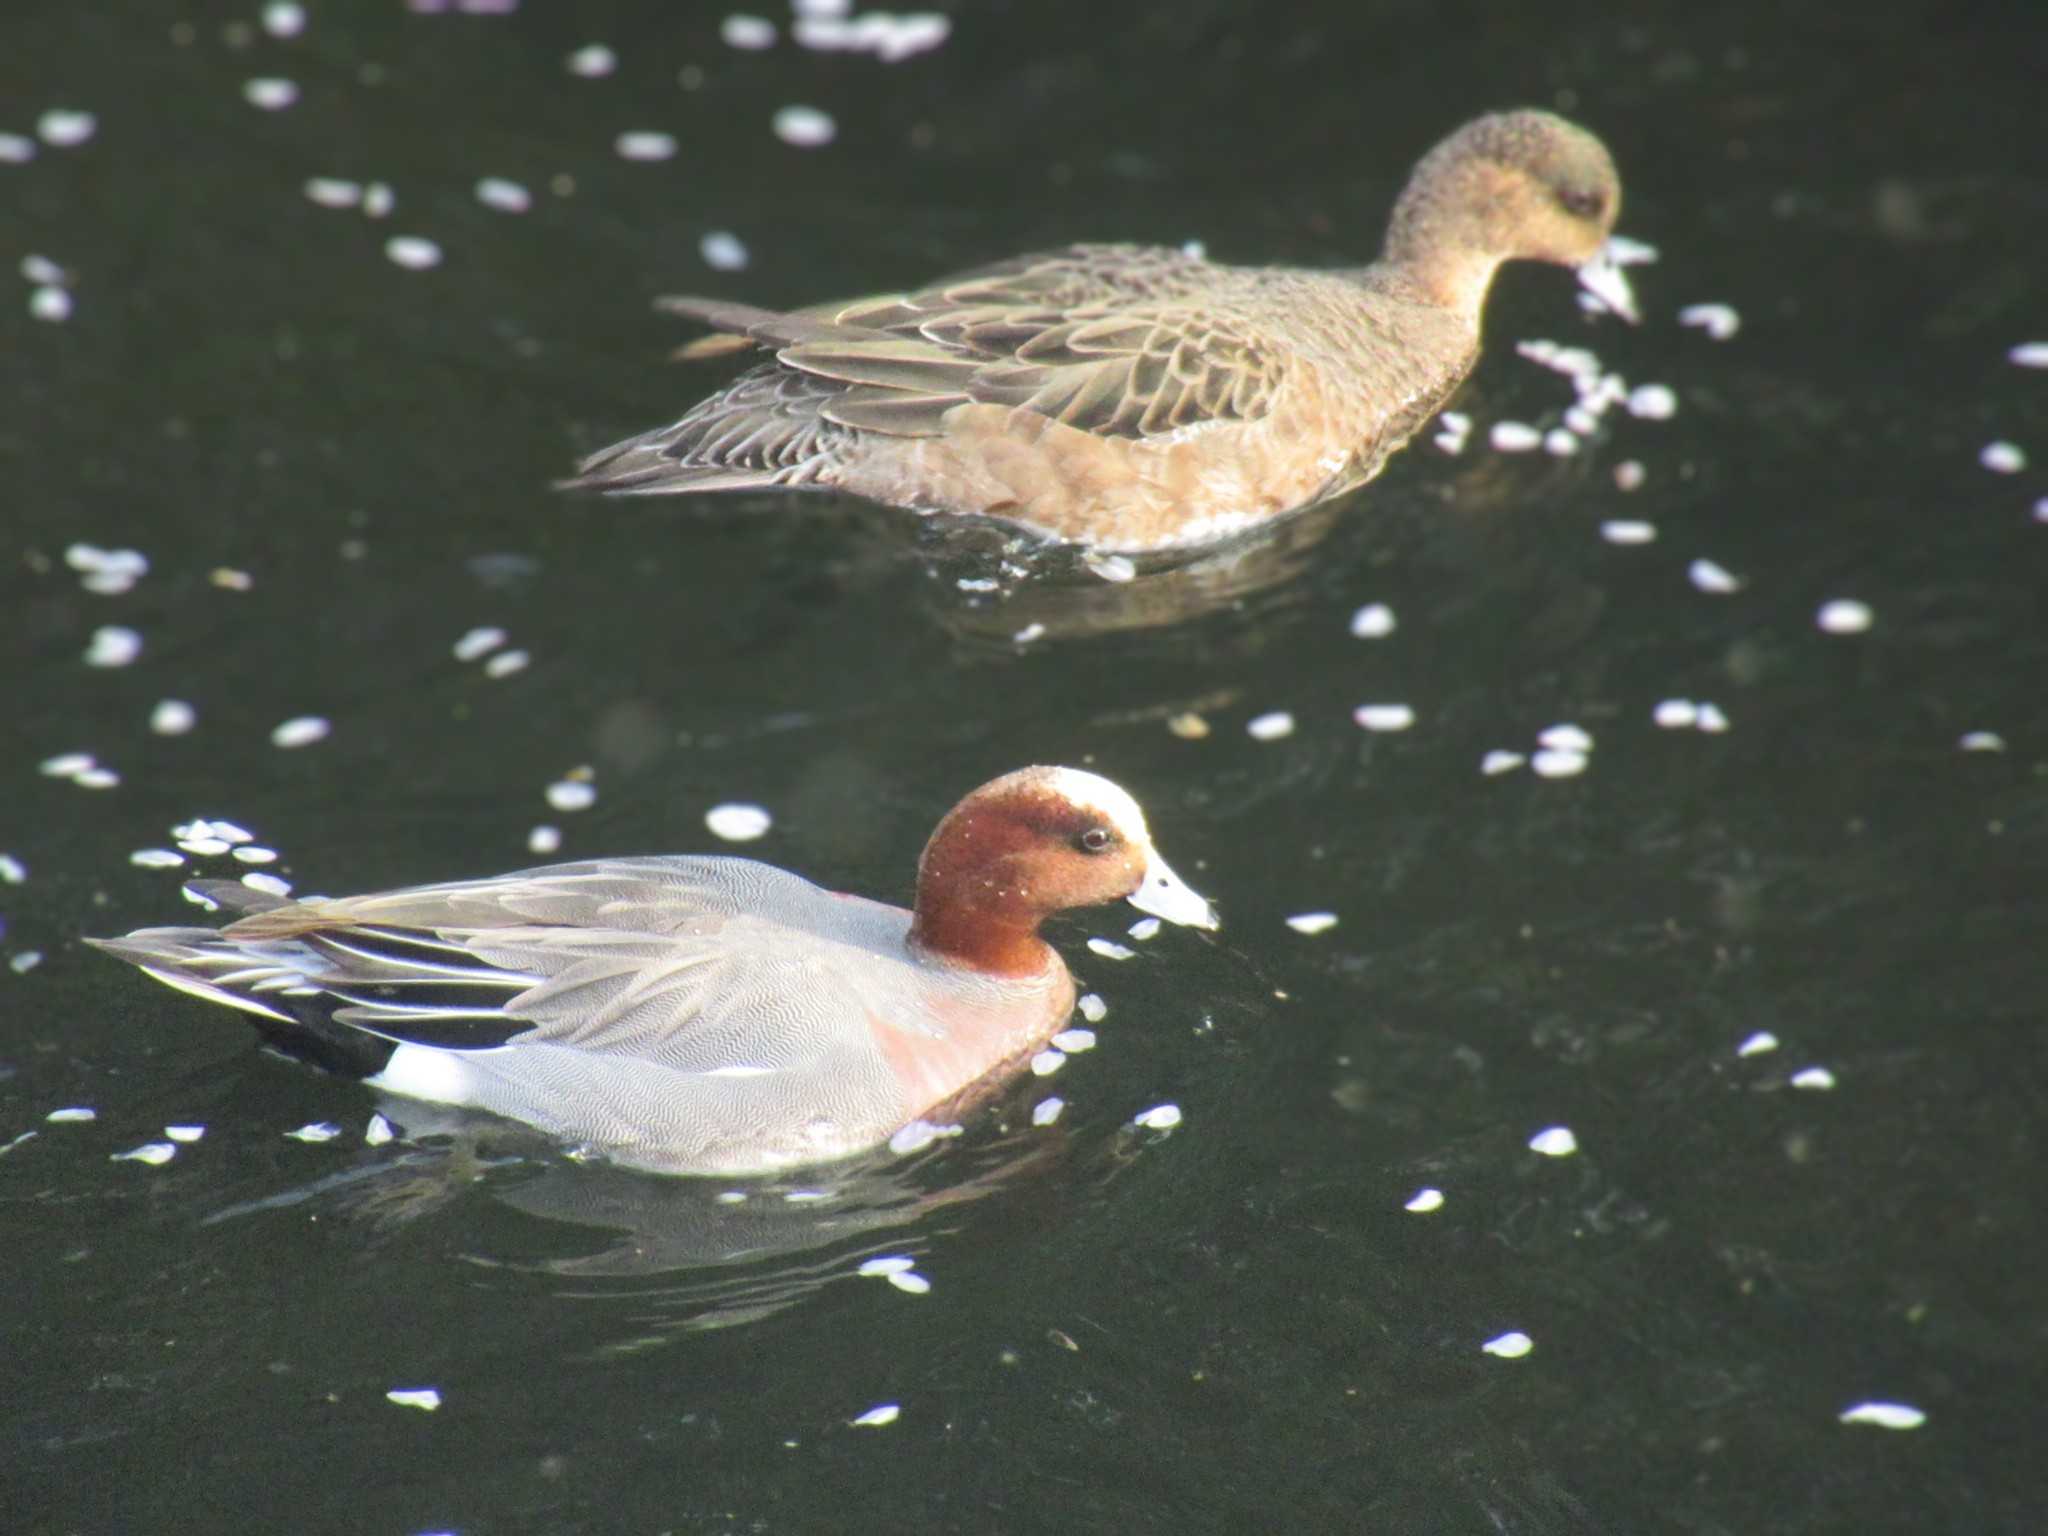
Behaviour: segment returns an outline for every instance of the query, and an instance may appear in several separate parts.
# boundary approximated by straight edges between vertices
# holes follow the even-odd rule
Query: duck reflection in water
[[[914,549],[933,579],[926,603],[937,623],[963,638],[1007,647],[1169,627],[1258,601],[1280,601],[1287,586],[1309,568],[1316,549],[1344,516],[1348,501],[1325,504],[1199,550],[1135,556],[1107,555],[1067,545],[1042,545],[990,524],[921,522],[879,534]]]
[[[876,1259],[917,1255],[964,1220],[968,1206],[1062,1162],[1071,1146],[1059,1125],[1016,1132],[993,1127],[959,1141],[947,1135],[908,1155],[886,1151],[778,1178],[678,1180],[566,1154],[546,1137],[490,1116],[385,1096],[378,1107],[399,1138],[383,1147],[362,1146],[351,1166],[306,1184],[220,1209],[203,1224],[216,1225],[309,1206],[358,1225],[380,1250],[459,1212],[480,1194],[532,1221],[464,1221],[462,1261],[481,1270],[544,1277],[567,1299],[620,1304],[635,1331],[598,1347],[605,1353],[644,1347],[677,1335],[759,1321],[817,1294],[835,1281],[859,1278]]]

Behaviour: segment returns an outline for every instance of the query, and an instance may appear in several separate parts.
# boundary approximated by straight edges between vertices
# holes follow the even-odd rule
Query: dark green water
[[[27,2],[0,18],[0,133],[67,106],[97,115],[90,141],[0,166],[0,248],[70,269],[71,318],[35,320],[23,278],[0,301],[0,846],[27,869],[0,897],[0,1145],[1,1236],[0,1528],[12,1531],[711,1532],[2026,1532],[2043,1528],[2044,861],[2048,861],[2048,376],[2006,356],[2048,336],[2038,90],[2048,31],[2021,6],[1897,6],[1885,20],[1829,24],[1765,6],[963,7],[942,48],[898,64],[795,48],[734,51],[713,7],[537,4],[503,17],[316,3],[302,37],[268,38],[250,8]],[[246,825],[302,889],[348,890],[522,866],[535,824],[559,825],[564,855],[712,848],[708,807],[758,801],[775,825],[750,851],[834,885],[903,900],[921,838],[965,787],[1025,761],[1086,762],[1137,792],[1169,857],[1225,910],[1219,944],[1169,931],[1119,965],[1083,947],[1121,914],[1064,921],[1058,940],[1110,1009],[1100,1046],[921,1157],[731,1204],[499,1141],[365,1145],[372,1096],[258,1054],[235,1018],[151,986],[76,941],[182,915],[174,873],[128,862],[196,814]],[[1559,105],[1601,132],[1622,164],[1646,325],[1588,324],[1559,273],[1512,271],[1496,292],[1463,455],[1419,443],[1261,588],[1205,599],[1200,577],[962,591],[991,558],[831,499],[601,504],[549,492],[578,453],[667,418],[721,375],[663,361],[680,334],[647,301],[676,288],[798,304],[1078,238],[1200,239],[1224,259],[1363,260],[1414,155],[1472,113],[1522,101]],[[1489,451],[1494,421],[1554,422],[1570,391],[1513,346],[1537,336],[1595,348],[1611,368],[1677,392],[1672,420],[1617,416],[1573,459]],[[1596,741],[1577,777],[1479,769],[1565,721]],[[132,592],[88,593],[64,558],[79,540],[149,556]],[[531,664],[499,679],[449,653],[472,626],[502,626]],[[390,184],[388,217],[316,206],[308,177]],[[833,115],[832,144],[789,148],[769,124],[791,102]],[[170,1125],[207,1128],[164,1165],[112,1160]],[[596,805],[564,815],[543,791],[572,768],[595,770]],[[78,749],[120,774],[98,791],[38,771]],[[1658,727],[1669,699],[1713,701],[1726,732]],[[888,1253],[915,1255],[928,1295],[854,1273]],[[675,135],[673,159],[629,163],[613,140],[636,129]],[[81,661],[105,625],[143,638],[126,667]],[[711,271],[697,247],[715,229],[746,242],[747,271]],[[1910,1431],[1838,1421],[1873,1400],[1920,1410]],[[1742,317],[1726,342],[1675,319],[1710,300]],[[1399,615],[1392,635],[1353,639],[1350,616],[1375,600]],[[531,189],[525,214],[478,203],[487,175]],[[1410,729],[1366,733],[1352,709],[1408,703]],[[1822,632],[1830,599],[1868,604],[1867,632]],[[386,259],[394,234],[438,242],[429,271]],[[280,751],[272,727],[313,714],[330,737]],[[245,80],[295,80],[287,110],[250,106]],[[188,734],[149,729],[163,698],[196,707]],[[616,71],[581,79],[563,60],[598,41]],[[1603,540],[1608,519],[1653,522],[1650,545]],[[1687,577],[1703,558],[1742,582],[1714,596]],[[2035,462],[2000,475],[1978,455],[2003,440]],[[1163,1101],[1185,1116],[1169,1135],[1128,1124]],[[1579,1150],[1548,1158],[1526,1143],[1560,1125]],[[1246,722],[1284,709],[1293,733],[1259,741]]]

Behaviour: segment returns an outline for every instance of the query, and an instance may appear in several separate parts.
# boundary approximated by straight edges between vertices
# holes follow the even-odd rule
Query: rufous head
[[[1047,960],[1037,926],[1054,912],[1124,899],[1144,911],[1179,924],[1214,929],[1218,922],[1208,902],[1185,884],[1155,851],[1141,808],[1127,792],[1100,775],[1064,767],[1029,767],[1005,775],[974,790],[940,821],[920,859],[912,941],[930,953],[984,970],[1011,974],[1039,969]]]

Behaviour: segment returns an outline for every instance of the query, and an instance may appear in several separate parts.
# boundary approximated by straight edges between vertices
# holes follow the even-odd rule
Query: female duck
[[[154,928],[94,943],[169,985],[252,1013],[269,1043],[398,1095],[497,1113],[635,1166],[680,1173],[761,1173],[840,1157],[877,1146],[913,1120],[957,1113],[1011,1076],[1067,1022],[1075,998],[1071,974],[1037,930],[1050,913],[1120,899],[1177,923],[1214,928],[1212,909],[1156,855],[1138,804],[1109,780],[1080,770],[1034,766],[1000,777],[969,794],[937,826],[919,862],[914,911],[824,890],[790,873],[741,857],[675,856],[601,859],[349,898],[285,901],[232,882],[200,882],[196,890],[245,914],[221,928]]]
[[[1141,551],[1209,542],[1360,486],[1440,408],[1477,361],[1482,307],[1497,268],[1511,258],[1570,265],[1608,306],[1629,314],[1626,284],[1601,254],[1620,208],[1620,181],[1609,153],[1595,136],[1548,112],[1518,111],[1477,118],[1420,160],[1395,207],[1381,259],[1366,268],[1333,272],[1219,265],[1174,249],[1084,244],[968,272],[927,288],[782,313],[711,299],[672,297],[661,305],[720,331],[684,350],[698,356],[755,346],[773,354],[675,422],[588,457],[570,486],[642,494],[781,487],[838,489],[923,512],[983,514],[1097,548]]]

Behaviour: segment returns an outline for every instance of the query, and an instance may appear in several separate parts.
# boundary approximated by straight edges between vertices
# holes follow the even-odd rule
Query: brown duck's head
[[[1552,113],[1533,109],[1490,114],[1469,122],[1433,148],[1417,165],[1395,208],[1388,235],[1386,259],[1409,270],[1425,287],[1475,311],[1496,266],[1506,260],[1531,258],[1579,269],[1606,304],[1627,314],[1626,290],[1616,290],[1603,252],[1621,208],[1621,181],[1609,151],[1595,135]]]
[[[1047,950],[1036,934],[1040,923],[1053,912],[1123,900],[1172,922],[1206,928],[1218,925],[1209,903],[1184,884],[1153,848],[1142,812],[1131,795],[1099,775],[1071,768],[1030,767],[1007,774],[974,790],[943,818],[920,857],[912,941],[931,955],[1000,975],[1035,972],[1046,963]]]

